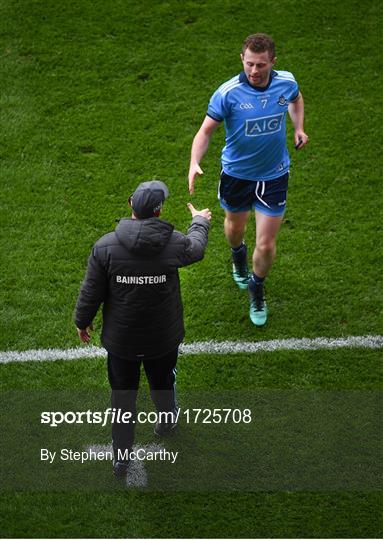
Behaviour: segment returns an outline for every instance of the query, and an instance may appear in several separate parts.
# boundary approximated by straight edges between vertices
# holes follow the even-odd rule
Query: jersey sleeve
[[[222,122],[228,113],[224,97],[218,89],[213,95],[210,100],[207,111],[207,115],[218,122]]]
[[[278,70],[273,72],[275,74],[276,78],[279,82],[283,84],[283,94],[288,103],[294,102],[298,98],[299,94],[299,87],[296,81],[294,76],[291,72]]]
[[[291,90],[290,88],[290,94],[288,97],[288,101],[290,102],[294,102],[298,98],[299,92],[299,87],[296,81],[294,81],[294,85],[293,83]]]
[[[288,95],[286,96],[288,101],[289,102],[293,102],[298,98],[299,92],[299,87],[297,82],[293,76],[291,75],[292,76],[292,80],[290,81]]]

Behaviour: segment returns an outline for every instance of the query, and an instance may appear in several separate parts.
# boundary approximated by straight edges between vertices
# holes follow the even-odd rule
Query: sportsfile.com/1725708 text
[[[63,424],[100,424],[104,426],[108,424],[121,423],[154,424],[158,422],[171,422],[176,423],[181,420],[187,423],[218,424],[225,424],[229,423],[240,424],[248,424],[252,422],[252,416],[251,409],[227,408],[179,408],[175,411],[171,412],[161,411],[139,411],[135,417],[130,411],[126,411],[116,408],[108,408],[102,411],[94,411],[90,410],[84,411],[43,411],[41,414],[41,423],[46,424],[50,427],[57,427]]]

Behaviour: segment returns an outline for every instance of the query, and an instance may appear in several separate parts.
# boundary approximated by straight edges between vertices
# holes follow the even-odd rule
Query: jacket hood
[[[119,221],[115,231],[117,238],[127,249],[136,253],[141,253],[145,256],[155,254],[163,250],[168,243],[170,239],[174,229],[172,224],[154,217],[147,219],[130,219],[124,218]]]

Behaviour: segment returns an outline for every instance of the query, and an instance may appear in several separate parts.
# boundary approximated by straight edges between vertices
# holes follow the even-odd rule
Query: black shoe
[[[113,472],[115,477],[119,479],[127,478],[126,477],[128,472],[129,466],[129,461],[116,461],[113,466]]]
[[[166,413],[166,421],[158,421],[155,426],[154,431],[155,435],[162,437],[167,435],[171,433],[175,429],[177,425],[177,415],[178,409],[175,409],[174,411]],[[163,412],[159,414],[164,414]],[[171,420],[169,419],[171,416]]]

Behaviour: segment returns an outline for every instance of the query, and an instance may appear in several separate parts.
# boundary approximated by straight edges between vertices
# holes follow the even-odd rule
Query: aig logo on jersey
[[[246,125],[245,132],[246,136],[253,137],[272,134],[281,131],[282,123],[285,113],[280,113],[278,114],[254,119],[250,119],[246,121]]]

